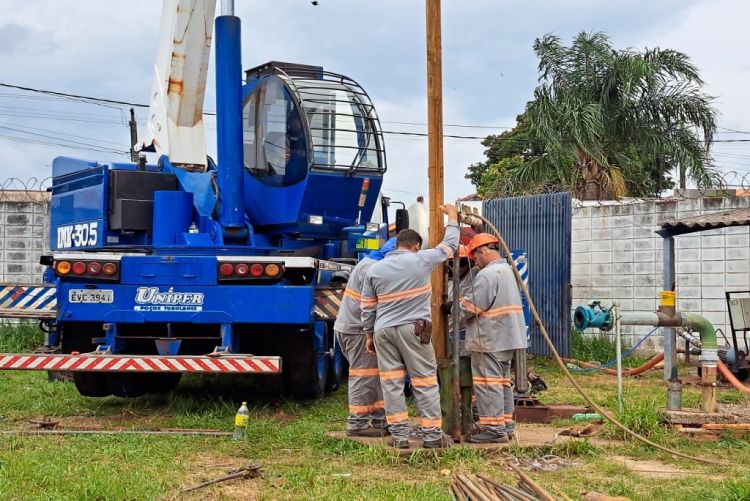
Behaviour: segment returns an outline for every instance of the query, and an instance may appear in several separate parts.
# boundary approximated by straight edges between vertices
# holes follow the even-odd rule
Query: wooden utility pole
[[[439,207],[444,201],[443,124],[442,85],[441,13],[441,0],[426,0],[427,75],[428,99],[428,150],[429,208],[429,246],[435,246],[442,240],[444,229],[444,216]],[[432,338],[436,356],[438,360],[446,358],[445,320],[440,307],[444,288],[444,277],[442,267],[437,267],[432,273],[432,319],[433,325]]]

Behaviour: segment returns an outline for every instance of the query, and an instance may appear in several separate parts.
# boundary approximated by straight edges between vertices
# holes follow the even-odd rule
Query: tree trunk
[[[582,200],[601,200],[603,196],[607,195],[605,188],[604,175],[604,170],[602,166],[591,157],[582,151],[577,151],[577,159],[575,167],[579,173],[579,177],[576,189],[576,196]]]

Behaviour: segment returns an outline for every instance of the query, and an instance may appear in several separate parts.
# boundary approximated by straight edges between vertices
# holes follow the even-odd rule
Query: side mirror
[[[396,234],[403,229],[409,229],[409,214],[407,209],[397,209],[396,212],[395,222],[396,228]]]

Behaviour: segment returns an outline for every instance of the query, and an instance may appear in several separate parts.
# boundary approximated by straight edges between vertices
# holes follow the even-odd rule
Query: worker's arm
[[[474,279],[473,284],[460,302],[461,312],[461,318],[469,318],[488,310],[492,305],[497,294],[496,288],[491,285],[489,280],[485,274],[479,273]]]
[[[361,318],[364,332],[369,335],[373,334],[377,305],[377,297],[373,287],[369,276],[366,275],[362,283],[361,312]]]
[[[434,248],[423,250],[418,252],[418,256],[421,262],[431,268],[439,264],[452,257],[458,248],[460,234],[458,225],[456,208],[450,204],[446,204],[440,208],[448,217],[448,222],[446,226],[443,240]]]

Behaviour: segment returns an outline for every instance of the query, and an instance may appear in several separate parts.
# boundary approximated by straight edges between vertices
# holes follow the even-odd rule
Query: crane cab
[[[386,167],[385,151],[380,123],[369,97],[360,85],[348,77],[324,71],[322,67],[271,62],[247,71],[243,97],[243,146],[245,177],[244,182],[246,213],[254,227],[297,227],[302,233],[324,231],[331,234],[335,229],[370,221]]]

